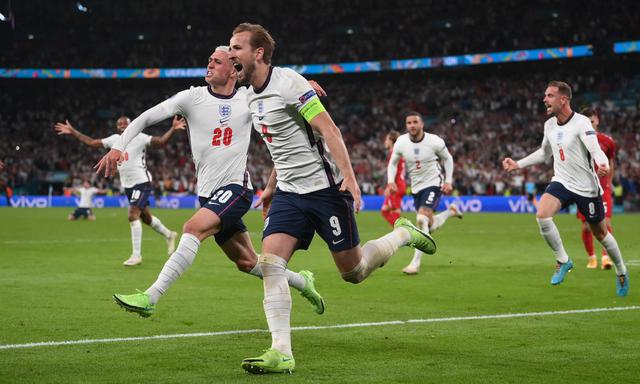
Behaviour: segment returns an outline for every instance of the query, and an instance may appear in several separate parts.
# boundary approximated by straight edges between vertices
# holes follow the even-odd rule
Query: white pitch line
[[[501,314],[472,316],[404,320],[360,323],[354,323],[318,326],[305,326],[291,327],[292,331],[319,330],[353,328],[392,325],[402,325],[420,323],[432,323],[456,321],[498,319],[577,314],[620,311],[639,310],[640,306],[628,306],[626,307],[619,307],[584,309],[557,311]],[[0,350],[19,349],[41,347],[61,346],[68,345],[79,345],[101,343],[109,343],[133,341],[160,340],[167,339],[204,337],[259,333],[264,333],[269,332],[265,329],[249,329],[245,330],[230,330],[226,331],[160,335],[135,337],[114,338],[104,339],[91,339],[64,341],[34,342],[34,343],[0,345]]]

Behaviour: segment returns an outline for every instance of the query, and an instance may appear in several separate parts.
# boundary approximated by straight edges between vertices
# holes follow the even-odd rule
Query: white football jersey
[[[80,200],[78,206],[80,208],[92,208],[93,204],[92,200],[96,193],[97,193],[98,189],[94,187],[92,187],[86,188],[82,187],[77,188],[77,189],[80,195]]]
[[[123,152],[124,157],[124,161],[118,165],[118,170],[123,187],[130,188],[138,184],[149,182],[153,179],[147,169],[145,155],[146,151],[146,147],[150,145],[151,140],[151,136],[145,134],[141,134],[132,140],[128,144]],[[102,143],[105,148],[109,149],[115,146],[120,140],[121,135],[115,134],[106,138],[102,139]]]
[[[431,134],[425,132],[421,142],[412,142],[408,133],[399,136],[394,145],[391,158],[388,167],[388,180],[395,180],[396,165],[400,158],[404,158],[409,175],[412,193],[416,193],[429,187],[436,186],[440,187],[445,182],[451,183],[453,167],[445,176],[439,161],[451,158],[443,139],[435,135]]]
[[[554,160],[554,175],[551,181],[557,181],[570,191],[585,197],[596,197],[603,194],[593,164],[593,160],[584,142],[590,135],[597,141],[596,131],[592,128],[589,118],[581,114],[574,112],[567,122],[562,125],[558,124],[557,118],[553,117],[547,120],[544,125],[544,138],[541,146],[547,158],[552,155]]]
[[[183,116],[187,121],[189,138],[193,159],[195,163],[199,196],[208,197],[216,190],[226,185],[237,184],[252,189],[247,168],[247,157],[251,131],[251,119],[246,99],[247,88],[241,88],[228,96],[216,94],[209,86],[201,86],[182,91],[172,97],[146,111],[130,123],[123,135],[123,140],[138,134],[146,127],[157,123],[178,114]]]
[[[299,112],[309,103],[318,97],[306,79],[293,70],[287,68],[271,67],[269,75],[261,89],[248,88],[248,101],[254,127],[261,135],[272,157],[277,173],[277,187],[283,191],[304,194],[327,188],[341,181],[342,177],[321,135],[312,129]]]

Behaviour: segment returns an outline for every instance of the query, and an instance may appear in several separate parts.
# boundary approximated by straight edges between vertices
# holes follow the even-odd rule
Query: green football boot
[[[311,271],[303,270],[298,273],[305,279],[306,283],[304,287],[299,293],[310,302],[314,307],[317,314],[323,314],[325,309],[323,297],[316,291],[314,284],[315,279],[314,275]]]
[[[241,364],[242,368],[248,372],[255,374],[276,373],[293,373],[295,366],[295,361],[292,356],[288,356],[272,348],[266,350],[264,354],[258,357],[244,359]]]
[[[150,298],[148,294],[144,292],[138,291],[138,293],[127,295],[114,294],[113,297],[116,303],[127,311],[136,313],[142,317],[147,317],[151,316],[156,306],[150,302]]]
[[[411,237],[410,241],[407,245],[414,248],[419,250],[424,253],[429,254],[434,254],[436,251],[436,244],[433,238],[428,234],[424,232],[418,228],[407,219],[402,216],[395,221],[394,226],[395,229],[400,228],[405,228],[409,233]]]

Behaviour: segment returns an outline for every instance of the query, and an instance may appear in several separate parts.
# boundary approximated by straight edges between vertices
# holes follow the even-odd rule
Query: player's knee
[[[344,281],[355,284],[358,284],[365,280],[369,274],[366,261],[362,259],[351,271],[341,273],[341,276]]]
[[[246,273],[250,273],[253,269],[255,266],[257,262],[257,260],[252,260],[249,258],[242,258],[240,259],[235,261],[237,267],[239,271]]]

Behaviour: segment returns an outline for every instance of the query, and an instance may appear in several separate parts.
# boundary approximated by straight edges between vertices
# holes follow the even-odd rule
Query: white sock
[[[419,214],[418,213],[416,223],[418,228],[427,233],[429,233],[429,223],[428,216]],[[414,267],[419,269],[421,264],[421,258],[423,254],[420,250],[416,249],[414,251],[414,255],[410,263],[410,265]]]
[[[442,226],[448,218],[452,216],[452,214],[451,210],[447,209],[446,210],[433,217],[433,222],[430,228],[432,232],[436,230]]]
[[[264,297],[263,305],[267,321],[272,337],[272,347],[285,355],[292,356],[290,320],[291,310],[291,297],[285,271],[286,271],[287,262],[282,258],[276,255],[269,254],[259,256],[260,269],[263,273]]]
[[[299,273],[286,269],[285,272],[289,286],[294,288],[300,291],[305,287],[306,283],[305,279]],[[256,263],[256,264],[253,268],[249,273],[250,274],[258,277],[262,280],[263,276],[260,266],[260,263]]]
[[[159,299],[166,291],[184,272],[193,262],[200,246],[200,242],[196,236],[185,232],[181,237],[180,241],[176,250],[169,258],[162,269],[156,281],[147,289],[146,293],[149,294],[152,304],[156,304]]]
[[[543,219],[536,218],[540,229],[540,233],[552,250],[558,262],[563,263],[568,263],[569,257],[565,250],[558,230],[554,223],[552,218],[541,218]]]
[[[132,256],[137,257],[141,257],[141,248],[142,226],[141,222],[139,219],[130,222],[131,233],[132,247]]]
[[[151,223],[150,225],[154,230],[162,235],[166,238],[167,238],[171,235],[171,231],[166,227],[165,227],[162,223],[157,217],[153,216],[152,217]]]
[[[405,228],[398,228],[378,239],[369,241],[362,246],[362,258],[357,266],[351,271],[342,273],[343,279],[353,283],[359,283],[365,279],[376,269],[384,265],[400,246],[406,245],[410,240],[410,234]]]
[[[627,275],[627,269],[622,257],[621,252],[618,245],[616,240],[610,232],[605,237],[601,242],[601,243],[605,248],[610,257],[614,263],[617,275]]]

